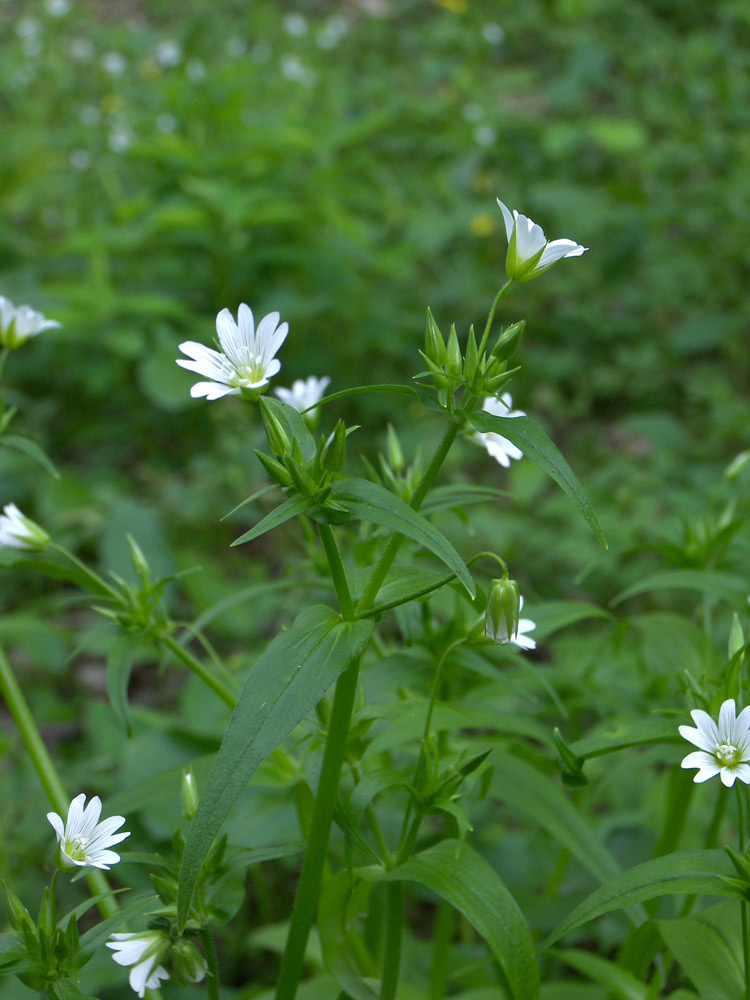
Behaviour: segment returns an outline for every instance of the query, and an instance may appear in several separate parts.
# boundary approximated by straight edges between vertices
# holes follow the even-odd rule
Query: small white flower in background
[[[286,54],[280,59],[280,64],[282,75],[291,81],[296,82],[308,87],[314,85],[316,78],[315,72],[304,64],[296,55],[290,54]]]
[[[164,68],[170,68],[179,65],[183,57],[182,47],[178,41],[174,39],[166,39],[157,44],[155,51],[155,58],[157,63]]]
[[[135,137],[133,132],[127,126],[118,126],[110,132],[107,141],[109,149],[114,153],[121,154],[125,153],[132,145]]]
[[[70,10],[72,5],[70,0],[45,0],[44,5],[45,10],[51,15],[55,17],[64,17]]]
[[[37,35],[40,29],[39,23],[36,19],[29,17],[25,17],[18,20],[15,27],[16,35],[20,38],[28,38]]]
[[[283,20],[283,26],[285,31],[290,35],[294,37],[302,37],[307,33],[308,27],[307,19],[300,13],[293,12],[286,15]]]
[[[275,356],[287,336],[288,323],[279,324],[280,314],[276,312],[266,315],[255,329],[252,311],[244,302],[239,308],[237,324],[228,309],[224,309],[217,315],[216,326],[221,352],[192,341],[181,343],[178,348],[192,360],[177,359],[177,364],[212,381],[194,383],[190,395],[195,398],[203,397],[214,400],[227,395],[262,389],[282,367]]]
[[[85,171],[90,165],[91,161],[90,154],[84,150],[75,150],[70,153],[69,161],[72,168],[79,171]]]
[[[159,964],[170,950],[170,940],[163,931],[150,930],[138,933],[114,933],[105,945],[113,951],[112,959],[121,966],[132,966],[129,976],[129,984],[139,997],[143,999],[146,989],[158,989],[162,980],[169,979],[169,974],[165,968]]]
[[[491,146],[496,142],[497,134],[493,127],[485,124],[482,124],[477,127],[474,133],[474,138],[478,145],[485,147]]]
[[[95,49],[93,44],[89,39],[82,37],[78,37],[71,40],[69,50],[71,57],[81,61],[89,59],[94,53]]]
[[[467,121],[476,123],[476,122],[480,121],[484,114],[483,106],[474,100],[464,105],[462,110],[463,116]]]
[[[484,24],[481,30],[482,35],[489,44],[498,45],[502,42],[505,36],[505,33],[502,27],[496,23],[492,22],[489,22]]]
[[[736,778],[750,785],[750,707],[746,707],[737,717],[734,699],[728,699],[720,707],[718,725],[705,710],[696,709],[690,712],[697,728],[681,725],[679,731],[681,736],[701,749],[685,756],[681,763],[682,768],[697,768],[698,772],[694,777],[694,781],[700,783],[719,773],[724,786],[732,787]]]
[[[169,113],[161,113],[156,120],[156,129],[160,132],[167,134],[175,131],[177,124],[177,120],[175,116]]]
[[[26,550],[40,550],[46,548],[50,541],[49,535],[35,522],[23,515],[16,505],[11,503],[5,506],[0,517],[0,548],[10,548]]]
[[[197,58],[193,58],[188,61],[185,67],[186,74],[192,83],[197,83],[203,81],[206,77],[207,74],[205,65],[203,61]]]
[[[323,396],[327,387],[330,383],[330,377],[324,377],[319,379],[315,376],[311,376],[304,380],[294,380],[291,389],[281,387],[274,389],[275,393],[281,401],[291,406],[300,413],[319,403]],[[312,412],[305,416],[314,416]]]
[[[114,833],[126,822],[123,816],[113,816],[99,823],[102,805],[98,796],[94,796],[84,808],[85,797],[83,793],[73,799],[69,808],[66,822],[55,812],[48,813],[47,817],[55,831],[59,846],[63,867],[68,868],[89,866],[101,869],[108,870],[111,865],[120,861],[120,855],[108,849],[130,836],[130,832]]]
[[[316,40],[319,47],[326,50],[330,50],[336,47],[346,34],[348,30],[348,23],[345,18],[339,15],[333,15],[328,20],[324,26],[317,33]]]
[[[12,350],[17,348],[36,335],[47,330],[61,327],[60,323],[53,320],[47,320],[42,313],[36,311],[27,305],[14,306],[10,300],[0,295],[0,346],[8,348]]]
[[[477,432],[474,436],[474,440],[483,445],[491,456],[502,466],[508,468],[512,459],[517,460],[523,458],[523,452],[509,440],[498,433],[492,432],[481,433]],[[498,399],[494,397],[486,397],[483,404],[483,410],[498,416],[510,418],[525,416],[525,411],[512,411],[512,398],[509,393],[505,393]]]
[[[272,54],[272,48],[266,39],[259,39],[253,46],[250,53],[251,58],[257,63],[262,64],[268,62]]]
[[[239,58],[245,54],[247,50],[247,44],[244,38],[240,36],[233,36],[226,42],[226,50],[228,55],[232,58]]]
[[[536,649],[536,641],[525,634],[532,631],[536,628],[535,622],[531,620],[520,618],[518,624],[518,631],[507,640],[523,649]],[[520,606],[519,610],[523,610],[524,599],[522,595],[520,598]]]
[[[104,70],[109,74],[113,76],[119,76],[123,74],[127,68],[127,60],[122,54],[115,51],[111,51],[103,55],[101,59],[101,64]]]
[[[84,105],[79,111],[79,118],[82,124],[92,127],[100,124],[102,117],[100,109],[94,105]]]
[[[523,282],[528,281],[542,273],[563,257],[581,256],[588,249],[568,239],[560,239],[548,242],[541,227],[525,216],[515,211],[511,212],[498,198],[497,202],[503,214],[508,241],[508,248],[506,260],[506,270],[508,277]]]

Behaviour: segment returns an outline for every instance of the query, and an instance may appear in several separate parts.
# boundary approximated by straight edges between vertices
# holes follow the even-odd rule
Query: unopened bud
[[[0,881],[0,892],[12,927],[16,930],[22,930],[25,926],[32,929],[35,925],[29,913],[23,905],[18,897],[10,888],[5,881]]]
[[[427,359],[433,362],[436,366],[441,367],[446,362],[446,346],[442,335],[435,321],[430,309],[428,307],[427,316],[425,338],[425,354]]]
[[[478,350],[473,325],[470,328],[463,366],[463,374],[467,382],[471,383],[476,374],[478,366]]]
[[[323,471],[330,473],[337,472],[343,467],[346,453],[346,428],[343,421],[339,420],[323,446],[320,459],[320,464]]]
[[[197,811],[199,800],[199,795],[196,780],[193,771],[189,770],[183,773],[180,795],[181,806],[183,814],[188,821],[192,820]]]
[[[732,625],[731,624],[728,646],[728,657],[730,660],[738,653],[742,650],[745,644],[744,633],[736,611],[733,616]]]
[[[199,983],[205,978],[207,970],[206,961],[196,946],[191,942],[181,937],[173,944],[170,956],[177,976],[185,983]]]
[[[126,536],[130,552],[131,560],[134,568],[141,582],[144,586],[150,581],[150,568],[146,559],[140,547],[132,535],[128,534]]]
[[[399,473],[403,470],[405,463],[403,452],[397,435],[392,425],[389,422],[387,430],[387,449],[388,465],[391,471],[395,473]]]
[[[494,580],[491,585],[485,618],[485,634],[495,642],[500,643],[508,643],[513,635],[517,635],[520,610],[520,594],[518,585],[515,580],[505,577],[498,580]]]
[[[449,375],[460,376],[462,369],[462,357],[455,325],[454,323],[451,327],[446,350],[446,371]]]
[[[281,423],[272,410],[269,404],[261,399],[261,412],[265,427],[270,448],[274,455],[282,457],[289,453],[291,446],[290,440]]]
[[[510,359],[516,351],[525,328],[525,319],[509,326],[501,332],[491,352],[492,356],[499,361],[506,361]]]
[[[254,452],[256,456],[271,477],[282,487],[287,487],[291,485],[292,481],[290,476],[285,466],[275,459],[268,456],[256,449]]]

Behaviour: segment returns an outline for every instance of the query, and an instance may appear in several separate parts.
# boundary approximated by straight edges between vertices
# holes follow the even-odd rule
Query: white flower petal
[[[226,395],[235,395],[240,394],[240,388],[232,388],[224,384],[220,384],[215,382],[197,382],[191,388],[190,393],[192,398],[200,398],[204,397],[210,400],[218,399]]]
[[[497,198],[497,203],[502,212],[505,225],[507,238],[510,241],[515,223],[514,217],[509,209]]]
[[[723,702],[720,708],[719,714],[718,727],[719,733],[722,737],[727,736],[731,736],[734,724],[736,720],[736,707],[734,699],[728,699]]]
[[[735,768],[735,773],[736,777],[745,783],[750,785],[750,764],[742,763]]]
[[[559,260],[567,257],[580,256],[588,249],[578,244],[574,241],[566,239],[558,239],[547,244],[534,270],[539,270],[546,269]]]
[[[720,777],[723,784],[727,787],[732,787],[734,784],[737,771],[726,768],[722,768],[720,772]]]
[[[64,824],[62,819],[56,812],[51,812],[46,815],[48,820],[54,828],[58,842],[64,838]]]

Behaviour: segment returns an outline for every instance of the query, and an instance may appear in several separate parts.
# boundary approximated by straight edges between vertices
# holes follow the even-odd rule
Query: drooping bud
[[[205,978],[207,971],[206,961],[196,946],[191,942],[181,937],[173,945],[170,955],[175,972],[184,983],[199,983]]]
[[[497,360],[501,362],[509,360],[516,352],[526,325],[525,319],[502,330],[490,354]]]
[[[282,457],[288,454],[291,448],[291,444],[288,436],[281,423],[274,413],[269,405],[261,398],[261,411],[267,435],[270,448],[274,455]]]
[[[520,610],[520,593],[518,585],[515,580],[506,577],[492,582],[489,594],[485,618],[485,634],[496,643],[509,643],[512,636],[517,635]]]
[[[199,800],[199,795],[196,780],[192,770],[188,770],[183,773],[182,779],[180,795],[181,806],[183,814],[188,821],[192,821],[197,811]]]

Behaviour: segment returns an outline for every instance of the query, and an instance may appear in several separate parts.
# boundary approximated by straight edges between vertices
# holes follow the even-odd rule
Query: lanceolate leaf
[[[107,660],[106,671],[106,684],[108,696],[113,710],[125,728],[129,737],[131,733],[130,715],[127,694],[130,674],[143,642],[141,634],[126,633],[116,639]]]
[[[2,436],[1,443],[22,453],[36,462],[41,466],[56,479],[60,479],[60,474],[52,462],[40,447],[32,440],[23,436],[14,434],[6,434]]]
[[[250,541],[279,526],[289,520],[309,510],[314,505],[310,499],[298,495],[285,500],[252,528],[235,540],[231,545],[235,546]]]
[[[609,726],[572,744],[570,748],[577,756],[586,759],[604,755],[630,747],[646,745],[674,743],[684,745],[684,740],[679,734],[677,721],[655,716],[655,717],[625,722]]]
[[[339,674],[363,652],[369,640],[374,625],[368,621],[345,622],[329,607],[318,605],[305,610],[288,630],[276,637],[256,663],[245,685],[201,797],[198,810],[190,828],[181,866],[178,902],[178,917],[183,928],[198,875],[214,839],[239,796],[263,760],[278,747],[294,728],[313,708]]]
[[[374,522],[410,538],[430,551],[445,563],[457,576],[472,597],[475,593],[475,587],[468,569],[455,549],[445,536],[400,498],[377,484],[361,479],[344,479],[335,484],[330,497],[348,508],[353,518]]]
[[[618,1000],[647,1000],[649,988],[629,971],[606,959],[590,953],[571,949],[555,951],[554,956],[591,979],[604,985],[610,995]]]
[[[540,991],[539,972],[536,950],[526,922],[514,899],[493,867],[469,845],[459,846],[456,841],[442,841],[389,872],[382,869],[360,870],[361,877],[375,880],[415,882],[433,891],[466,917],[485,941],[499,966],[502,983],[510,1000],[537,1000]]]
[[[737,897],[739,892],[723,878],[733,878],[736,874],[725,853],[719,850],[678,852],[646,862],[631,869],[597,890],[572,911],[546,940],[542,947],[547,947],[577,927],[605,913],[668,894],[710,894]]]
[[[688,919],[658,921],[657,925],[665,943],[700,993],[707,1000],[736,1000],[744,995],[744,978],[739,956],[717,928],[701,920]]]
[[[747,582],[742,576],[692,569],[677,569],[654,574],[631,585],[614,598],[609,605],[613,607],[636,595],[657,590],[670,589],[692,590],[733,603],[740,603],[745,608],[747,595]]]
[[[468,418],[477,431],[483,433],[492,432],[502,435],[518,447],[557,483],[576,503],[580,512],[604,546],[608,546],[596,515],[576,476],[561,453],[538,424],[526,416],[516,417],[503,417],[482,410],[469,413]]]
[[[327,882],[321,896],[318,908],[318,927],[324,960],[327,968],[335,978],[339,988],[352,1000],[377,1000],[378,994],[361,978],[349,957],[346,940],[349,920],[363,909],[368,897],[362,890],[370,890],[370,886],[360,881],[353,894],[349,871],[343,870],[337,873]]]

